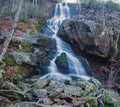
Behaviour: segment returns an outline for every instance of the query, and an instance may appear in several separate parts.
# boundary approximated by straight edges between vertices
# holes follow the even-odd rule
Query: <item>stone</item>
[[[20,64],[25,63],[32,65],[33,65],[32,56],[31,54],[20,52],[13,52],[12,54],[16,62],[16,63]]]
[[[17,87],[17,86],[10,82],[6,81],[0,86],[1,91],[2,90],[11,90],[15,91],[13,90],[17,91],[21,91],[21,89]]]
[[[0,89],[0,95],[6,97],[10,100],[12,101],[21,100],[24,98],[24,92],[20,91],[22,90],[13,84],[13,83],[5,81],[1,86]]]
[[[66,85],[65,87],[64,85],[64,92],[65,94],[69,94],[77,96],[80,96],[83,92],[83,90],[79,87],[70,85]]]
[[[59,56],[58,55],[55,61],[56,65],[57,65],[61,72],[65,74],[69,72],[68,62],[67,58],[66,53],[62,52],[64,53],[60,53],[62,54]]]
[[[113,28],[111,28],[103,29],[103,26],[100,24],[96,23],[92,21],[84,20],[78,20],[66,19],[62,24],[58,32],[58,36],[64,40],[65,41],[69,43],[70,43],[71,47],[73,47],[73,48],[76,52],[81,51],[82,51],[89,54],[94,55],[101,57],[108,58],[110,57],[111,49],[111,48],[115,51],[120,49],[116,49],[116,45],[118,44],[119,33]]]
[[[33,102],[18,102],[20,103],[12,104],[8,107],[50,107],[48,106],[47,106]]]
[[[102,86],[102,85],[99,80],[95,79],[96,78],[92,78],[88,81],[92,83],[97,87],[95,88],[101,88]]]
[[[46,98],[42,98],[40,99],[39,100],[39,104],[50,105],[52,105],[54,103],[50,100],[52,99]]]
[[[44,78],[45,79],[38,79],[37,82],[34,83],[33,86],[34,89],[41,89],[48,85],[50,81],[49,80]]]
[[[76,86],[80,86],[81,88],[85,90],[85,92],[89,93],[89,92],[93,91],[91,92],[96,91],[96,89],[95,85],[85,80],[79,80],[77,81],[76,82]]]
[[[33,93],[36,97],[37,95],[37,98],[43,98],[47,96],[47,90],[45,89],[33,89]]]
[[[84,103],[86,102],[82,101],[75,101],[73,102],[74,106],[75,107],[84,107]]]
[[[11,101],[21,101],[24,97],[24,93],[22,91],[8,90],[0,90],[0,95],[6,97],[7,98]]]
[[[29,65],[33,65],[32,56],[32,54],[28,53],[21,52],[17,52],[13,51],[14,52],[10,52],[5,55],[5,59],[3,60],[6,64],[8,66],[14,66],[23,65],[21,64],[25,63]]]
[[[0,79],[4,77],[3,76],[5,72],[4,70],[0,70]]]

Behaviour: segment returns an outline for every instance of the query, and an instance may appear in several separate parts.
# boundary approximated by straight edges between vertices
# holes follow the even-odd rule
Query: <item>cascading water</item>
[[[56,4],[54,15],[52,18],[47,20],[47,25],[49,29],[53,32],[52,37],[53,38],[56,40],[57,54],[53,59],[52,61],[51,59],[50,66],[48,68],[48,72],[52,74],[52,75],[50,76],[57,75],[57,73],[59,73],[59,70],[56,65],[55,61],[57,56],[61,56],[59,55],[64,52],[65,54],[66,52],[69,68],[69,74],[84,75],[86,75],[85,69],[83,67],[81,63],[70,47],[69,44],[68,44],[60,39],[57,35],[57,33],[61,24],[62,24],[63,20],[68,19],[66,18],[70,18],[70,12],[68,4],[65,2],[61,3]],[[60,76],[61,75],[62,78],[63,76],[62,74],[58,74]],[[69,77],[64,77],[67,78]]]

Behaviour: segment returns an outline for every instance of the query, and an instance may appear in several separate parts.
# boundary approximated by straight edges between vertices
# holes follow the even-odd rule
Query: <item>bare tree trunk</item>
[[[16,28],[19,17],[22,5],[23,1],[24,0],[21,0],[17,2],[18,8],[18,9],[14,18],[14,21],[8,36],[7,37],[3,44],[3,46],[0,52],[0,62],[1,62],[6,52],[11,41],[12,37],[14,33],[15,28]]]
[[[15,2],[16,1],[12,0],[12,13],[14,13],[15,3]]]

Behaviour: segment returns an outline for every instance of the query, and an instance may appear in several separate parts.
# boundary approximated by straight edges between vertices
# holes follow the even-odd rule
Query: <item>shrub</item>
[[[22,13],[19,18],[20,21],[25,22],[29,22],[29,19],[27,15],[28,14]]]

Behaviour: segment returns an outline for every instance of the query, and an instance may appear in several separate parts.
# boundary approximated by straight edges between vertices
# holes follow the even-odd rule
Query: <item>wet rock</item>
[[[33,89],[33,93],[36,97],[37,95],[37,98],[43,98],[47,96],[47,90],[45,89]]]
[[[61,71],[61,72],[66,73],[70,72],[69,71],[68,63],[66,54],[65,53],[61,53],[61,55],[59,56],[57,56],[55,63],[56,63],[58,67]]]
[[[48,85],[50,81],[44,78],[45,79],[41,79],[37,80],[38,81],[34,83],[33,86],[34,89],[41,89]]]
[[[70,85],[66,85],[64,88],[64,92],[65,94],[69,94],[79,96],[83,93],[83,90],[79,87]]]

